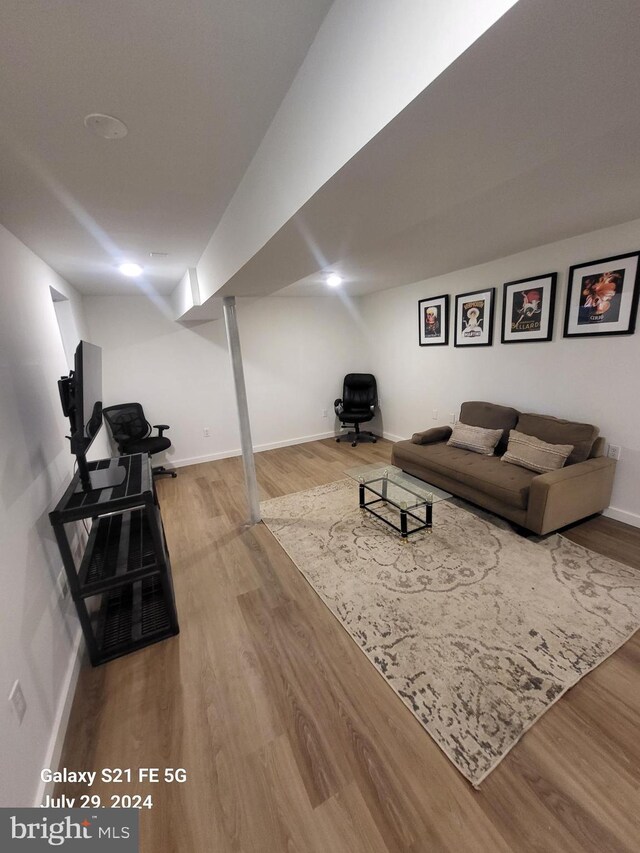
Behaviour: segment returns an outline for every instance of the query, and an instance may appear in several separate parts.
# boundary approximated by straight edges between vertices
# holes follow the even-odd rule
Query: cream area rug
[[[433,534],[418,533],[406,544],[385,524],[358,508],[358,484],[349,479],[261,503],[263,520],[306,579],[456,767],[475,787],[491,772],[525,732],[562,694],[622,645],[640,626],[640,573],[555,535],[538,542],[520,537],[503,521],[478,510],[470,511],[454,499],[435,504]]]

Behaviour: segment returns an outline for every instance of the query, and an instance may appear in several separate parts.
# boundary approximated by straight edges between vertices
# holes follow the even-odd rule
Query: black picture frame
[[[554,272],[508,282],[503,285],[502,323],[501,328],[501,344],[547,342],[552,341],[558,273]]]
[[[418,340],[420,346],[439,346],[448,344],[449,326],[449,295],[445,294],[437,297],[427,298],[418,301]],[[435,318],[433,324],[429,318]]]
[[[624,335],[634,334],[640,289],[640,250],[571,266],[569,271],[563,337],[580,337]]]
[[[463,347],[491,346],[493,342],[493,328],[496,287],[493,287],[456,295],[456,307],[454,319],[454,347]]]

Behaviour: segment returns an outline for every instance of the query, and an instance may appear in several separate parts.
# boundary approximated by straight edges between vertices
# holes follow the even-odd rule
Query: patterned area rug
[[[502,521],[479,510],[470,511],[454,499],[434,506],[434,534],[418,533],[407,545],[383,523],[358,508],[358,486],[352,479],[342,481],[261,503],[264,522],[317,593],[462,774],[476,786],[489,774],[531,725],[571,686],[615,651],[640,627],[640,572],[591,552],[555,534],[540,542],[519,537]]]

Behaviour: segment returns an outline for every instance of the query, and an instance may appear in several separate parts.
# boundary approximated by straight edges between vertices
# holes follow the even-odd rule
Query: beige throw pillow
[[[502,461],[520,466],[539,473],[544,473],[562,468],[573,449],[573,445],[557,445],[547,443],[537,438],[511,429],[507,450],[502,457]]]
[[[478,453],[484,455],[493,455],[496,446],[503,434],[503,429],[487,429],[458,422],[453,428],[451,436],[446,444]]]

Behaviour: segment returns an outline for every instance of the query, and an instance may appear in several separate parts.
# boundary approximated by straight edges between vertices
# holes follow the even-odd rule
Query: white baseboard
[[[84,654],[84,647],[82,632],[79,628],[74,641],[70,660],[63,684],[57,712],[44,763],[42,768],[58,769],[77,683]],[[46,783],[41,780],[38,786],[34,807],[39,807],[47,795],[52,795],[55,786],[53,782]]]
[[[602,512],[605,516],[632,526],[640,528],[640,515],[613,507],[610,506]]]
[[[383,431],[383,438],[390,441],[395,442],[406,440],[406,437],[400,436]]]
[[[331,430],[323,433],[296,438],[255,446],[254,451],[258,452],[305,443],[332,438],[337,435],[335,431]]]
[[[335,437],[336,433],[332,430],[324,433],[294,438],[271,443],[253,446],[254,452],[256,453],[279,448]],[[223,451],[201,456],[177,460],[172,459],[167,460],[167,464],[176,468],[233,457],[241,455],[242,451],[238,448],[233,450]]]

